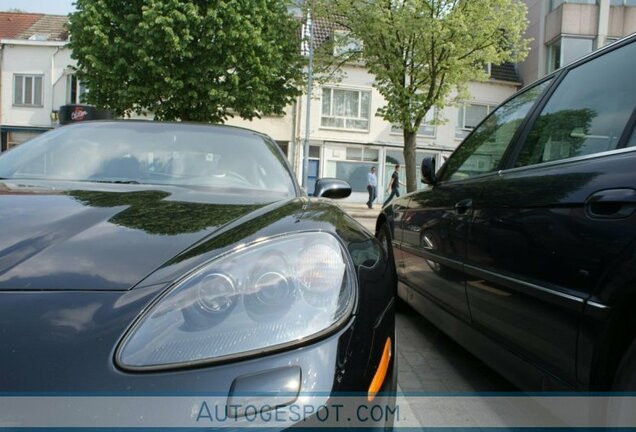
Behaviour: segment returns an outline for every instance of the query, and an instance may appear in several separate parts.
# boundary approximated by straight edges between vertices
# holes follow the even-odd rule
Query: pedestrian
[[[399,186],[404,184],[399,180],[399,174],[400,164],[396,164],[394,171],[392,174],[386,189],[387,194],[390,189],[391,193],[384,203],[383,207],[387,205],[394,197],[399,197],[400,195],[399,190]]]
[[[367,203],[368,208],[371,209],[373,208],[373,203],[377,196],[377,177],[375,173],[377,168],[371,167],[367,177],[368,181],[367,188],[369,195],[369,199]]]

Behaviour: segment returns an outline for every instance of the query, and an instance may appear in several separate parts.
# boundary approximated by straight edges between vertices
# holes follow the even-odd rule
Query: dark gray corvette
[[[293,394],[355,392],[373,396],[395,390],[394,297],[396,286],[394,266],[383,245],[330,201],[306,197],[299,188],[279,148],[265,136],[243,129],[197,125],[113,121],[78,124],[54,130],[0,156],[0,391],[9,394],[16,392],[212,392],[229,396],[235,388],[253,392],[285,390]],[[323,196],[342,195],[341,184],[323,182]]]

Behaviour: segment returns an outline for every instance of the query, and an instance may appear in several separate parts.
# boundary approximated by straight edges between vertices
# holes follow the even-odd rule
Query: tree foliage
[[[417,188],[415,154],[417,132],[428,111],[434,107],[442,108],[452,102],[451,95],[465,96],[468,81],[487,79],[483,66],[489,63],[496,64],[523,59],[527,53],[527,41],[522,37],[527,26],[526,7],[520,0],[318,0],[317,13],[326,19],[335,21],[339,27],[347,29],[350,38],[360,41],[362,49],[356,52],[348,51],[346,61],[360,61],[375,77],[375,86],[387,103],[377,113],[388,122],[398,125],[403,129],[408,192]]]
[[[151,112],[160,120],[188,120],[221,123],[234,114],[249,119],[263,115],[282,114],[284,108],[299,92],[302,76],[302,59],[299,53],[298,23],[288,14],[284,0],[76,0],[77,11],[70,18],[70,46],[77,61],[77,75],[90,91],[85,96],[86,102],[112,110],[118,115]]]

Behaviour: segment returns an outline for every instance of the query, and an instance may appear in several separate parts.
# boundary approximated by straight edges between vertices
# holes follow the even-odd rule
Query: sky
[[[27,12],[43,13],[48,14],[66,15],[74,10],[74,5],[73,7],[74,0],[0,0],[0,11],[6,11],[10,9],[18,9]]]

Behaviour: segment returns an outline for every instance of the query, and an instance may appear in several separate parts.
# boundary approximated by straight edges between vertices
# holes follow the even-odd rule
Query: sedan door
[[[565,383],[568,387],[577,385],[576,360],[578,327],[585,302],[609,265],[636,236],[633,230],[636,189],[633,176],[636,159],[634,152],[616,150],[624,146],[631,131],[625,128],[636,107],[636,81],[632,78],[636,64],[636,42],[570,69],[548,100],[536,113],[513,157],[514,169],[506,170],[489,181],[471,231],[465,269],[470,278],[467,290],[474,324],[512,351],[558,379],[530,384],[547,389]]]
[[[431,188],[413,195],[409,203],[403,223],[402,245],[404,265],[402,278],[417,294],[425,296],[447,311],[468,323],[471,319],[467,299],[463,267],[466,256],[467,239],[475,210],[480,207],[485,184],[496,174],[503,157],[525,118],[548,85],[547,81],[540,85],[508,101],[483,121],[452,155],[440,172],[440,180]]]

